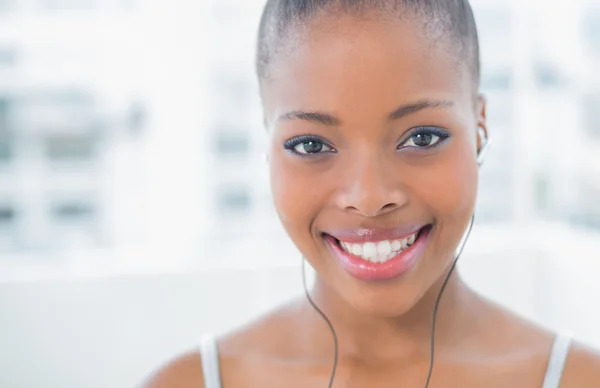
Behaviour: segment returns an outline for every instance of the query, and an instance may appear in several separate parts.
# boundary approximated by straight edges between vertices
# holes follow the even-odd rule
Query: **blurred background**
[[[256,30],[264,0],[0,0],[0,386],[8,388],[132,387],[170,357],[194,345],[203,331],[223,332],[259,314],[301,291],[300,257],[280,226],[270,200],[267,169],[260,156],[266,144],[253,65]],[[482,88],[489,98],[489,124],[493,143],[482,171],[476,226],[459,266],[467,281],[485,294],[550,329],[572,331],[578,339],[600,346],[600,90],[600,0],[472,0],[480,32],[484,70]]]

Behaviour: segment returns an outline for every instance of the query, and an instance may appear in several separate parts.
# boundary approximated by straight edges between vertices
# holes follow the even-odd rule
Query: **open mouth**
[[[343,242],[331,236],[335,241],[340,249],[348,254],[360,259],[373,263],[385,263],[393,259],[403,253],[407,251],[432,229],[430,224],[423,227],[414,234],[397,239],[365,242],[363,243]]]

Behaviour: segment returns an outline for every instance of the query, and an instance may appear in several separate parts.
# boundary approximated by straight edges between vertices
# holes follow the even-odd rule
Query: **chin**
[[[423,295],[424,294],[418,284],[370,284],[356,284],[338,289],[339,294],[351,308],[364,315],[372,317],[387,318],[395,318],[407,314],[416,306]]]

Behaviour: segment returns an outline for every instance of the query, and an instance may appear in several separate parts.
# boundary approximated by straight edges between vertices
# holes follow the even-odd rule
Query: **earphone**
[[[490,144],[490,140],[486,134],[486,132],[483,127],[479,126],[478,129],[478,134],[481,140],[481,145],[478,151],[477,156],[477,163],[480,168],[483,164],[487,150],[488,150]]]
[[[463,235],[455,252],[453,263],[442,285],[434,306],[430,342],[430,362],[425,387],[428,388],[430,383],[433,371],[435,358],[435,332],[437,320],[437,314],[440,302],[444,291],[454,270],[469,237],[475,220],[475,214],[473,214],[467,227],[466,231]],[[326,315],[316,304],[311,297],[306,284],[305,263],[305,259],[302,255],[302,278],[305,294],[310,304],[326,323],[331,331],[334,342],[334,355],[332,371],[328,387],[332,388],[335,378],[338,362],[338,339],[333,325]],[[478,167],[482,167],[485,157],[485,155],[489,147],[490,141],[484,129],[481,125],[478,129],[478,134],[480,138],[481,144],[477,154],[477,161]]]

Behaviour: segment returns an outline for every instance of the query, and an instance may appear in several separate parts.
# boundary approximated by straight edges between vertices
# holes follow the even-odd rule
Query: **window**
[[[14,221],[16,217],[16,213],[15,209],[7,205],[0,205],[0,227],[5,226],[7,226],[14,222]]]
[[[566,82],[564,75],[555,66],[548,63],[539,63],[534,66],[536,82],[540,89],[552,89],[559,88],[564,86]]]
[[[68,202],[56,203],[51,210],[51,214],[56,221],[67,223],[88,220],[93,217],[95,210],[92,203],[80,201],[72,201]]]
[[[98,5],[96,0],[41,0],[41,7],[46,10],[89,10],[96,9]]]
[[[11,160],[13,156],[13,149],[12,144],[9,138],[0,134],[0,164],[3,163],[7,162]]]
[[[587,38],[589,45],[596,53],[600,54],[600,10],[595,10],[595,11],[587,13],[584,20],[584,33]]]
[[[0,163],[7,162],[12,158],[13,154],[13,148],[12,137],[10,132],[9,123],[9,100],[5,98],[0,98]]]
[[[243,186],[221,186],[217,191],[217,197],[219,213],[225,215],[232,214],[236,214],[248,212],[251,206],[251,197],[248,188],[242,185]]]
[[[18,0],[0,0],[0,12],[4,12],[13,10],[15,8],[16,2]]]
[[[223,156],[228,156],[247,155],[250,149],[250,140],[247,134],[234,131],[223,128],[219,130],[216,135],[217,138],[215,143],[216,151]]]
[[[74,135],[70,136],[66,135],[50,135],[52,136],[47,136],[44,143],[46,156],[49,160],[58,162],[65,161],[86,161],[90,160],[94,157],[96,149],[95,138],[90,135]]]
[[[490,71],[488,72],[484,71],[482,75],[481,86],[483,90],[498,91],[505,91],[510,89],[512,85],[512,74],[510,69],[502,69],[504,70]]]
[[[534,178],[534,188],[535,202],[538,212],[542,214],[546,214],[550,209],[549,195],[550,193],[550,185],[548,179],[547,174],[538,171]]]
[[[595,95],[588,95],[584,96],[582,104],[584,123],[585,129],[588,134],[595,139],[600,139],[600,93]]]
[[[511,26],[512,22],[509,8],[505,6],[480,6],[474,8],[475,17],[479,28],[479,34],[482,62],[484,65],[489,64],[506,63],[508,59],[512,57],[511,49]]]
[[[145,105],[139,101],[134,101],[129,107],[127,114],[127,122],[128,128],[131,134],[138,135],[143,131],[146,125],[147,119],[147,111]]]
[[[0,47],[0,68],[7,67],[11,67],[17,64],[18,58],[18,53],[16,49],[7,47]]]

